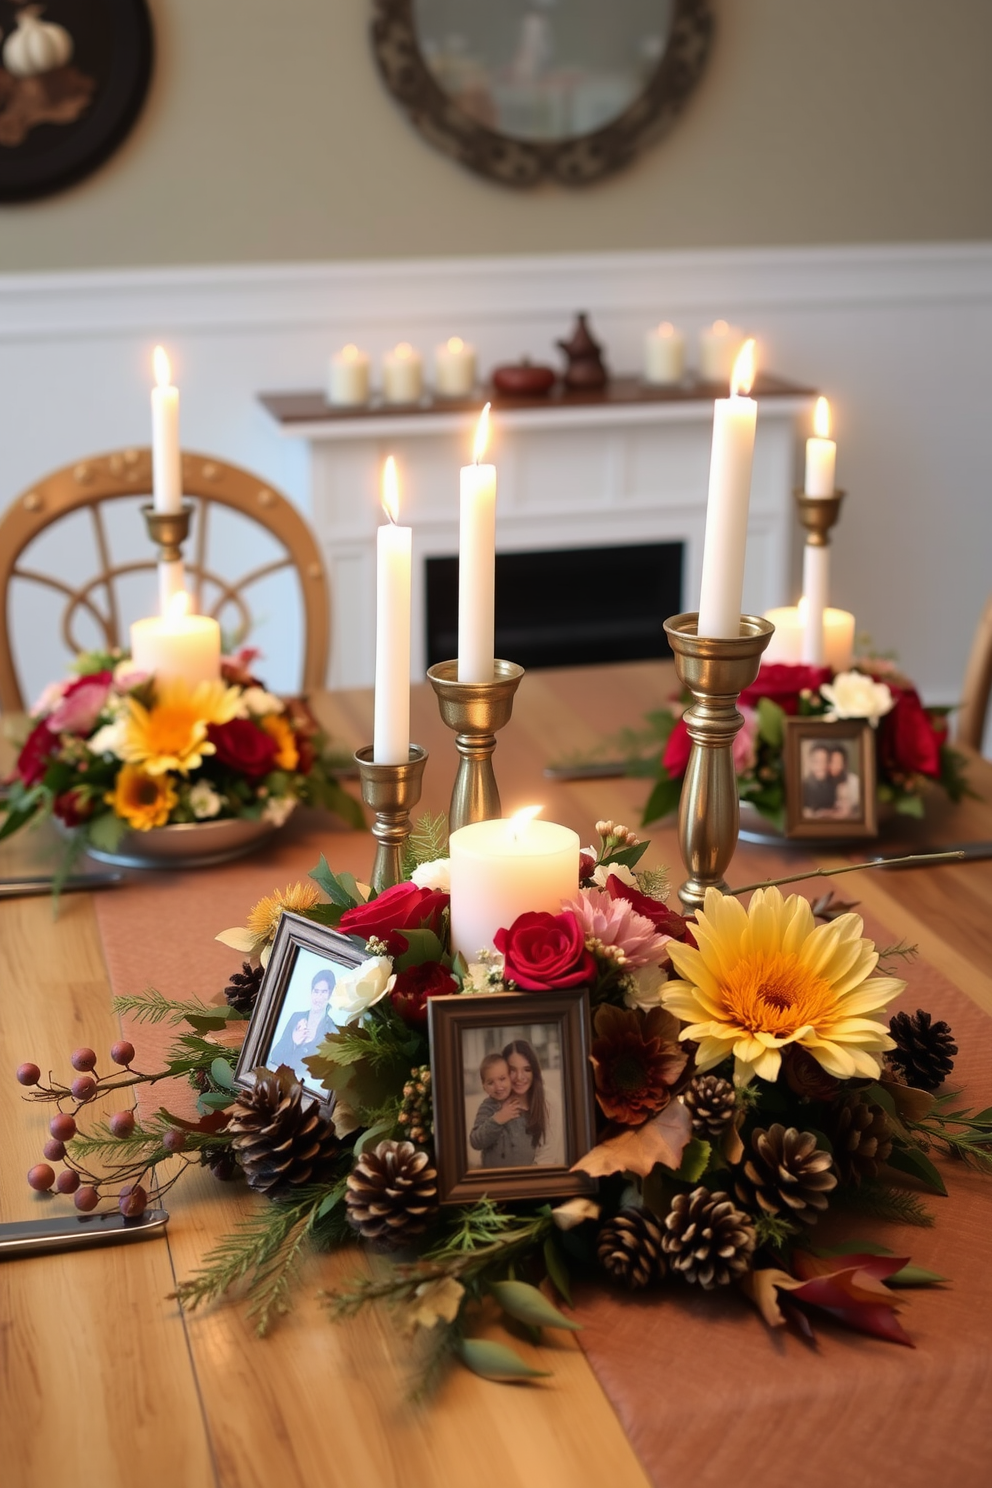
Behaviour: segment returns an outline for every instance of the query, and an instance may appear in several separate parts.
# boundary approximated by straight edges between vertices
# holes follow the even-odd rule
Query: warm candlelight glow
[[[750,391],[754,380],[756,368],[755,364],[756,344],[754,338],[749,338],[741,348],[735,361],[730,383],[730,390],[731,396],[746,396]]]
[[[830,406],[826,397],[821,396],[817,400],[815,407],[813,423],[815,436],[822,439],[828,439],[830,435]]]
[[[353,362],[357,360],[360,354],[357,345],[350,343],[342,347],[341,356],[346,362]]]
[[[464,343],[461,337],[456,336],[449,338],[447,344],[448,351],[454,355],[460,354],[464,348]]]
[[[713,322],[712,330],[715,335],[722,336],[726,335],[729,329],[729,323],[722,319],[718,319]]]
[[[184,590],[179,590],[170,597],[166,610],[166,617],[172,621],[186,617],[191,611],[191,601],[188,592]]]
[[[381,486],[381,504],[391,523],[396,524],[399,516],[399,501],[398,478],[395,458],[391,454],[386,460],[383,467]]]
[[[473,454],[474,464],[479,464],[486,451],[488,440],[491,403],[487,402],[481,413],[477,428]]]
[[[525,829],[544,809],[543,805],[533,805],[522,808],[513,814],[508,820],[511,836],[514,841],[518,840]]]
[[[666,338],[673,337],[675,329],[673,324],[667,321],[665,321],[659,324],[658,331],[659,335]]]
[[[171,368],[169,359],[162,345],[157,345],[154,350],[153,357],[153,365],[156,382],[159,387],[168,387],[171,382]]]
[[[399,359],[409,359],[413,354],[413,348],[411,344],[406,342],[400,342],[395,348],[394,355]]]

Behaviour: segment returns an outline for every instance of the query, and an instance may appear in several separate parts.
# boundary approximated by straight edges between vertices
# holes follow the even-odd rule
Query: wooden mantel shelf
[[[426,435],[461,429],[477,415],[485,401],[490,400],[504,427],[539,428],[578,424],[631,424],[675,420],[710,419],[713,399],[728,395],[725,385],[705,382],[691,376],[675,387],[653,387],[634,376],[617,376],[604,389],[572,391],[557,383],[548,395],[536,397],[505,396],[488,387],[467,398],[438,398],[428,393],[419,403],[410,405],[387,404],[378,398],[359,408],[332,408],[322,391],[259,394],[259,399],[285,436],[324,440]],[[779,407],[802,409],[816,394],[816,390],[761,371],[752,390],[758,399],[774,399]]]

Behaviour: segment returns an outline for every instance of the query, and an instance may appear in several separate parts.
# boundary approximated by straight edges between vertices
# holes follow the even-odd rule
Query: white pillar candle
[[[391,455],[385,462],[382,480],[382,504],[389,520],[377,530],[376,649],[373,748],[373,762],[377,764],[405,764],[409,758],[410,728],[411,582],[411,527],[397,525],[399,502],[395,460]]]
[[[827,603],[829,584],[830,548],[825,545],[817,546],[806,543],[803,556],[803,594],[805,615],[801,660],[808,664],[821,666],[825,664],[824,631],[824,619]]]
[[[647,383],[660,386],[678,384],[683,379],[685,367],[685,339],[682,332],[667,321],[648,330],[645,336],[644,351],[644,376]]]
[[[852,613],[833,608],[827,608],[824,613],[824,664],[830,667],[836,672],[850,670],[853,661],[855,630],[855,617]]]
[[[435,350],[435,392],[442,397],[462,397],[471,395],[476,381],[476,349],[458,337],[451,337],[447,342],[439,344]]]
[[[804,491],[807,496],[818,497],[833,496],[835,487],[836,443],[828,437],[830,432],[830,410],[828,400],[821,396],[816,403],[814,417],[814,436],[806,441],[806,451]]]
[[[699,374],[702,380],[709,382],[728,383],[737,357],[745,340],[744,331],[739,327],[719,318],[712,325],[701,330],[699,338]]]
[[[749,339],[739,353],[732,375],[730,397],[714,402],[714,421],[697,634],[702,637],[735,638],[739,636],[749,502],[757,404],[746,395],[754,376],[754,341]]]
[[[331,357],[328,370],[327,398],[331,405],[337,407],[361,406],[369,402],[370,388],[370,356],[353,344],[348,344]]]
[[[383,396],[386,403],[405,404],[419,402],[423,392],[423,365],[421,356],[409,343],[401,342],[392,351],[385,354],[383,362]]]
[[[487,444],[490,406],[487,402],[480,417],[475,440],[474,463],[460,470],[459,586],[458,609],[458,660],[457,677],[459,682],[491,682],[494,675],[495,518],[497,485],[495,465],[480,463]]]
[[[762,664],[796,664],[800,663],[803,637],[803,624],[800,608],[793,606],[775,608],[765,611],[764,618],[770,621],[776,627],[762,658]]]
[[[219,622],[210,617],[188,613],[189,599],[185,591],[180,591],[173,598],[166,612],[162,616],[141,619],[131,624],[130,633],[132,663],[135,670],[153,674],[159,679],[181,679],[191,685],[204,681],[214,681],[220,677],[221,638]]]
[[[519,915],[528,911],[560,912],[562,900],[577,895],[580,847],[578,834],[561,825],[533,819],[530,810],[512,818],[473,823],[452,832],[449,843],[451,896],[451,938],[453,951],[460,951],[468,962],[475,960],[480,949],[494,949],[494,936],[499,928],[509,928]]]
[[[179,400],[178,389],[171,385],[171,370],[168,357],[161,346],[156,346],[153,357],[156,385],[151,392],[152,430],[152,490],[154,510],[159,513],[177,515],[182,509],[182,482],[179,434]]]

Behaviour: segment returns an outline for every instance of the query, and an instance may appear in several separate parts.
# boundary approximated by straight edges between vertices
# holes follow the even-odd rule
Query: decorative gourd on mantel
[[[41,20],[43,7],[29,4],[15,17],[15,29],[6,40],[3,49],[3,62],[8,71],[16,77],[25,78],[49,72],[65,65],[73,55],[74,42],[68,30],[59,24]]]

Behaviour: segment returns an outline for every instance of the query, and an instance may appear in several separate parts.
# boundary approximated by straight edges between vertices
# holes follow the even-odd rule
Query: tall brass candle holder
[[[182,546],[187,539],[194,506],[193,502],[184,502],[181,511],[175,514],[158,512],[152,503],[143,504],[141,509],[151,541],[159,548],[159,563],[181,562],[182,558]]]
[[[698,614],[684,613],[668,619],[664,624],[675,658],[676,673],[695,699],[683,716],[693,745],[681,794],[679,816],[679,846],[689,876],[677,892],[688,914],[702,907],[707,887],[727,890],[724,875],[734,853],[739,833],[739,801],[732,751],[733,741],[744,721],[736,706],[738,695],[756,679],[763,652],[775,627],[761,616],[741,615],[739,636],[731,639],[700,637],[696,634]]]
[[[438,698],[441,717],[445,724],[456,732],[456,745],[460,758],[452,793],[448,827],[452,832],[469,823],[498,818],[502,812],[492,761],[497,732],[510,720],[514,696],[524,674],[523,668],[511,662],[495,660],[493,681],[480,683],[460,682],[457,678],[457,660],[436,663],[426,672]]]
[[[403,876],[402,852],[411,830],[410,811],[420,800],[423,775],[429,752],[417,745],[411,743],[408,762],[397,764],[378,764],[372,760],[373,749],[371,745],[359,749],[354,756],[359,769],[363,801],[376,813],[371,831],[377,843],[371,881],[377,893],[400,882]]]
[[[835,490],[830,496],[809,496],[802,488],[796,488],[793,493],[800,519],[807,532],[806,547],[828,547],[830,543],[830,532],[839,519],[841,506],[846,494],[844,490]]]

